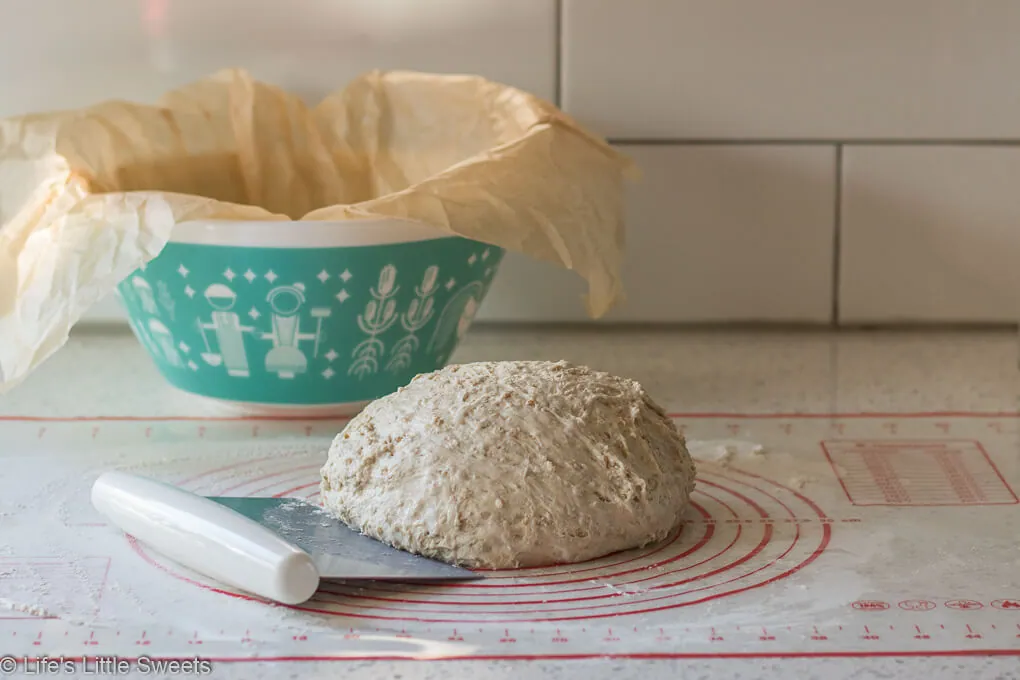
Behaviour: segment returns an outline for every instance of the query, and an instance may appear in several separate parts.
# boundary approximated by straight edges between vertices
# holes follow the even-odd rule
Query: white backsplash
[[[1020,64],[1020,4],[1011,0],[915,0],[820,3],[815,0],[460,0],[203,0],[0,0],[0,115],[82,106],[108,97],[150,101],[168,89],[227,66],[240,66],[314,100],[372,67],[479,73],[549,98],[633,155],[644,171],[643,181],[629,190],[626,301],[606,321],[633,322],[997,322],[1017,320],[1010,261],[1020,250],[1020,193],[1014,189],[1020,169],[1020,91],[1012,80]],[[511,256],[480,316],[501,321],[582,321],[582,283],[573,274]],[[107,300],[89,318],[120,319],[116,304]]]

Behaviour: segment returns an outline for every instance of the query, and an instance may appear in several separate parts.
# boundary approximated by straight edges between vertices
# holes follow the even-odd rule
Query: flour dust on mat
[[[674,423],[636,382],[566,362],[489,362],[455,365],[417,378],[397,392],[372,403],[335,438],[322,473],[321,490],[323,507],[353,528],[396,547],[467,567],[500,569],[582,561],[662,540],[678,526],[695,484],[695,465]]]

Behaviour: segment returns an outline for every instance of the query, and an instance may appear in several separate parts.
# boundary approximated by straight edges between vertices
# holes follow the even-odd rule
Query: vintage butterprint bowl
[[[397,220],[365,220],[344,222],[190,222],[177,225],[167,246],[156,258],[124,280],[118,288],[134,332],[165,377],[178,389],[215,400],[237,413],[274,415],[347,414],[409,382],[415,375],[442,368],[468,328],[497,271],[504,250],[460,237],[452,237],[420,224]]]

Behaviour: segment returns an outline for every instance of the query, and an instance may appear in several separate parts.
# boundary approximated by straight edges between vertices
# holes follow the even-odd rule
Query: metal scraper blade
[[[397,549],[352,530],[325,512],[321,507],[294,498],[209,497],[209,499],[227,507],[259,523],[310,555],[322,579],[434,581],[452,581],[475,580],[483,577],[468,570]]]

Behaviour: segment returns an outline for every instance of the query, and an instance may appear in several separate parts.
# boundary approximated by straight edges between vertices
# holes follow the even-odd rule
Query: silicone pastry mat
[[[675,415],[699,461],[698,489],[681,529],[663,543],[581,564],[488,573],[485,581],[437,586],[329,582],[303,607],[274,606],[216,584],[164,559],[105,524],[88,504],[88,487],[99,472],[116,467],[155,476],[204,494],[293,496],[315,500],[325,449],[343,422],[168,419],[7,419],[0,422],[0,441],[5,442],[0,471],[0,523],[6,543],[0,555],[0,634],[6,654],[195,657],[238,661],[254,659],[484,658],[683,657],[1020,653],[1020,572],[1015,540],[1019,534],[1017,424],[1015,414],[895,414],[891,415]]]

